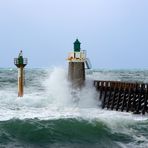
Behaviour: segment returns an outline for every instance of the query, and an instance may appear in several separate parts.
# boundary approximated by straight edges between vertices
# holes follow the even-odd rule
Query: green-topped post
[[[18,58],[14,58],[14,64],[17,66],[18,70],[18,97],[23,97],[24,91],[23,86],[24,88],[24,68],[27,64],[28,63],[27,58],[23,58],[22,50],[21,50],[18,56]]]

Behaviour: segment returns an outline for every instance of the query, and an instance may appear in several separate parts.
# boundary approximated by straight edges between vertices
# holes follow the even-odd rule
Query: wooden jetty
[[[132,112],[138,114],[142,113],[143,114],[148,113],[148,84],[140,83],[134,83],[115,81],[101,81],[95,80],[94,83],[94,85],[96,88],[100,93],[99,99],[101,100],[102,104],[102,108],[105,108],[113,110],[120,111]]]

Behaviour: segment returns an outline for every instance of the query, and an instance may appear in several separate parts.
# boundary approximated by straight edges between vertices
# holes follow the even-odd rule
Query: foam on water
[[[16,91],[13,87],[5,90],[5,89],[0,90],[0,121],[8,120],[13,118],[24,119],[28,118],[32,119],[37,118],[41,120],[46,120],[68,118],[84,119],[92,123],[97,121],[102,122],[110,128],[113,133],[121,133],[126,134],[133,137],[136,141],[144,140],[144,147],[148,142],[148,140],[142,134],[136,135],[138,131],[131,127],[136,125],[138,123],[143,122],[148,120],[148,116],[134,115],[130,113],[102,110],[99,106],[98,94],[93,86],[93,80],[96,74],[88,75],[87,76],[86,86],[81,90],[73,90],[70,85],[67,79],[67,70],[57,67],[51,70],[47,71],[46,70],[47,76],[43,81],[41,76],[39,78],[40,86],[37,87],[42,88],[41,91],[37,91],[33,87],[29,88],[28,85],[26,89],[29,93],[26,92],[23,98],[18,98]],[[126,147],[136,147],[136,143],[128,144]],[[109,79],[109,74],[108,74],[106,79]],[[121,147],[124,147],[125,145],[120,144]],[[97,74],[100,76],[102,74]],[[102,78],[105,79],[105,76]]]
[[[78,110],[85,108],[86,110],[89,108],[97,108],[98,106],[98,102],[96,99],[96,94],[95,90],[92,86],[92,81],[88,80],[85,87],[81,90],[73,90],[70,86],[69,82],[67,80],[67,75],[66,71],[62,68],[54,68],[51,72],[51,70],[47,71],[48,74],[47,78],[43,81],[42,79],[38,80],[40,84],[43,89],[42,91],[37,91],[32,87],[31,86],[32,91],[28,88],[30,87],[25,88],[25,93],[24,97],[20,98],[16,97],[17,93],[15,89],[13,88],[9,88],[9,90],[0,90],[0,103],[1,109],[0,116],[0,120],[7,120],[13,118],[22,118],[20,119],[27,118],[47,118],[45,119],[52,118],[57,118],[64,117],[72,117],[79,114]],[[74,93],[76,95],[73,95],[73,91]]]
[[[17,94],[15,89],[13,88],[9,90],[0,90],[0,105],[2,110],[4,109],[8,111],[9,112],[10,110],[10,115],[7,116],[7,119],[18,117],[24,117],[28,118],[41,117],[47,115],[47,118],[51,116],[52,117],[59,118],[60,114],[65,117],[68,115],[73,116],[80,116],[83,118],[87,118],[94,119],[98,118],[109,124],[113,123],[113,122],[117,123],[117,121],[127,119],[136,120],[134,121],[141,120],[148,120],[147,116],[139,116],[133,115],[130,113],[124,113],[112,111],[109,111],[100,109],[99,105],[98,94],[93,86],[93,81],[94,75],[87,75],[87,77],[86,86],[81,90],[74,90],[71,88],[69,83],[67,79],[67,70],[60,68],[55,67],[54,69],[47,71],[47,76],[45,80],[40,79],[40,86],[38,86],[43,88],[43,90],[41,91],[35,91],[37,90],[31,88],[33,92],[29,93],[28,94],[26,90],[24,97],[20,98],[16,96]],[[0,120],[5,120],[6,116],[3,116],[1,111],[0,113]],[[14,111],[14,116],[9,116],[13,113]]]

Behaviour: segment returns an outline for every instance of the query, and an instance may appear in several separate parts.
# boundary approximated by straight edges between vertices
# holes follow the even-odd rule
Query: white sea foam
[[[79,119],[81,118],[89,121],[90,122],[96,121],[102,122],[108,127],[110,128],[112,133],[122,133],[127,135],[132,136],[135,141],[140,141],[140,140],[145,142],[144,147],[148,141],[142,134],[136,135],[137,131],[131,127],[140,122],[144,122],[144,121],[148,120],[148,116],[136,115],[131,114],[131,113],[103,110],[99,107],[99,99],[98,93],[93,86],[93,80],[96,74],[87,75],[87,79],[86,84],[84,88],[80,90],[73,90],[70,85],[67,79],[67,70],[57,67],[52,70],[47,71],[47,76],[44,80],[40,79],[40,87],[44,89],[41,91],[37,91],[32,87],[29,93],[25,93],[24,97],[20,98],[17,97],[17,93],[14,88],[0,90],[0,121],[8,120],[14,118],[24,119],[29,118],[37,118],[42,120],[46,120],[64,118],[75,118]],[[129,147],[132,146],[137,144],[135,143],[129,144],[125,147]],[[30,89],[28,85],[26,89]],[[107,79],[110,77],[107,75]],[[102,75],[98,74],[100,76]]]
[[[63,68],[58,68],[56,67],[51,70],[45,72],[49,73],[48,74],[44,81],[40,80],[43,91],[36,91],[36,89],[31,88],[30,93],[25,93],[24,97],[20,98],[17,97],[17,91],[13,89],[7,90],[0,90],[0,120],[7,120],[13,118],[42,118],[48,119],[53,118],[58,118],[65,117],[63,118],[75,117],[79,117],[84,118],[90,120],[97,119],[101,120],[109,126],[113,128],[118,128],[116,127],[120,125],[120,121],[124,127],[124,121],[131,123],[136,121],[140,121],[147,120],[148,118],[147,116],[137,116],[130,113],[103,110],[99,107],[99,103],[98,94],[93,86],[93,79],[96,74],[87,75],[86,85],[83,89],[79,90],[73,90],[70,85],[67,79],[67,71]],[[26,89],[30,89],[28,85]],[[109,75],[106,76],[109,77]]]
[[[139,133],[137,129],[132,127],[136,126],[140,122],[144,122],[148,120],[148,116],[136,115],[131,114],[133,113],[119,112],[106,110],[106,109],[102,110],[99,106],[99,99],[98,93],[93,86],[93,79],[112,79],[113,73],[105,75],[101,73],[88,74],[87,77],[86,84],[84,88],[80,90],[73,90],[70,85],[67,79],[67,70],[60,68],[55,67],[52,70],[46,71],[47,75],[43,81],[40,75],[38,82],[41,82],[39,87],[43,89],[42,91],[37,91],[36,88],[27,86],[25,89],[25,93],[24,97],[20,98],[17,97],[17,90],[13,88],[9,88],[0,90],[0,121],[5,121],[14,118],[25,119],[27,118],[32,119],[37,118],[41,120],[48,120],[65,118],[69,118],[84,119],[94,124],[97,122],[101,122],[107,126],[113,134],[120,133],[132,137],[133,142],[125,144],[118,142],[119,146],[125,148],[147,147],[148,139],[141,133]],[[142,142],[137,145],[138,142]]]
[[[0,121],[8,120],[13,118],[24,119],[32,119],[37,118],[41,120],[48,120],[66,118],[84,119],[93,124],[100,122],[107,126],[112,134],[121,134],[128,136],[132,138],[132,142],[128,142],[127,144],[118,142],[117,143],[120,147],[127,148],[144,148],[148,147],[148,143],[147,136],[139,128],[147,129],[147,124],[148,116],[136,115],[132,114],[132,113],[111,111],[104,109],[103,111],[99,106],[99,97],[92,83],[94,79],[105,80],[119,80],[122,78],[126,79],[131,77],[137,81],[137,77],[142,80],[147,81],[145,77],[147,73],[140,75],[140,71],[139,73],[134,75],[134,72],[128,75],[125,73],[121,73],[115,74],[111,72],[96,72],[92,74],[88,73],[85,87],[80,90],[73,90],[70,85],[67,79],[67,70],[60,68],[56,67],[51,70],[44,70],[45,76],[42,75],[42,72],[38,74],[37,72],[32,73],[32,71],[25,75],[31,79],[26,82],[25,93],[24,97],[20,98],[17,97],[17,87],[18,86],[14,87],[16,84],[5,82],[5,86],[0,88]],[[13,69],[7,79],[12,78],[14,79],[13,75]],[[6,77],[4,72],[1,76]],[[16,78],[18,76],[15,74]]]

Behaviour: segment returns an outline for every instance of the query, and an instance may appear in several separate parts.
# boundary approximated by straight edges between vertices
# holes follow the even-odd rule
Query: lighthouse
[[[24,87],[23,89],[24,85],[24,68],[27,64],[28,62],[27,58],[23,58],[23,55],[22,50],[21,50],[18,56],[18,58],[14,58],[14,64],[17,66],[18,70],[18,97],[23,97],[24,91]]]
[[[86,52],[85,50],[81,50],[81,44],[79,40],[77,38],[76,41],[74,43],[74,47],[73,51],[68,54],[68,64],[69,62],[68,69],[68,77],[69,81],[73,84],[71,85],[76,88],[77,87],[82,88],[80,87],[84,86],[85,80],[85,63],[87,63],[86,65],[88,69],[89,64],[88,64],[86,56]]]

